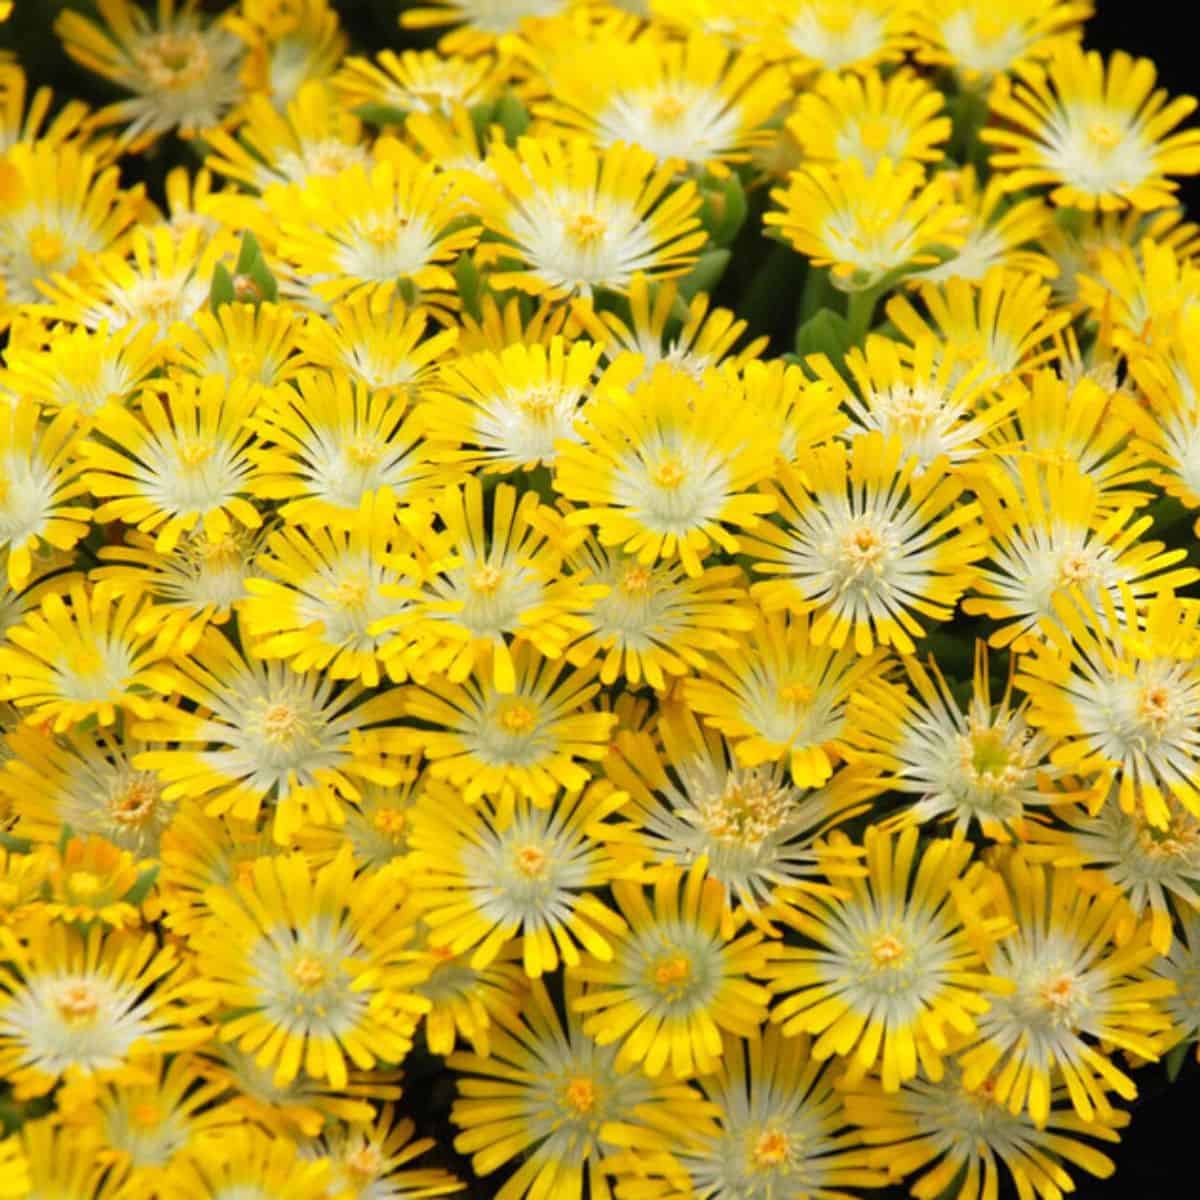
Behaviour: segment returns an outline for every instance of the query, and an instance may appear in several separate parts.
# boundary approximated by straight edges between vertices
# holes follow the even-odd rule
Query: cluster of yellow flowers
[[[1059,1200],[1080,1174],[1107,1176],[1140,1068],[1177,1070],[1200,1033],[1200,579],[1189,509],[1200,507],[1200,232],[1175,202],[1176,177],[1200,173],[1200,131],[1179,128],[1196,102],[1157,90],[1151,62],[1083,50],[1087,0],[446,0],[397,13],[396,49],[353,48],[333,0],[98,1],[63,8],[54,25],[65,54],[120,95],[99,109],[36,85],[12,54],[0,60],[0,1114],[0,1199],[89,1200],[399,1200],[463,1192],[509,1200],[844,1200],[894,1186],[925,1200]]]

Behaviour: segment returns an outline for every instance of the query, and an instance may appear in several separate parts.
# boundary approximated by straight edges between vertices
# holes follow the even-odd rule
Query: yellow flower
[[[93,836],[86,838],[73,837],[48,860],[46,915],[64,921],[77,923],[85,927],[93,920],[118,928],[135,927],[143,922],[138,908],[127,897],[141,882],[142,871],[129,852],[100,837]]]
[[[445,53],[473,56],[503,45],[529,21],[554,16],[566,10],[575,0],[434,0],[433,4],[405,8],[400,17],[402,27],[409,29],[437,28],[449,25],[457,26],[452,32],[442,36],[439,43]]]
[[[786,125],[808,161],[835,163],[856,158],[870,174],[886,159],[894,163],[910,161],[935,165],[945,157],[942,144],[950,138],[951,120],[943,113],[944,101],[941,93],[910,71],[902,68],[885,79],[875,68],[856,73],[821,75],[813,88],[800,96]]]
[[[366,744],[404,753],[421,748],[429,759],[431,775],[461,789],[466,804],[487,795],[509,805],[519,795],[548,806],[560,787],[573,792],[586,785],[590,772],[584,764],[601,760],[608,751],[608,739],[616,721],[614,714],[597,711],[590,702],[600,689],[596,667],[577,671],[565,669],[558,661],[544,658],[526,643],[519,643],[513,650],[514,686],[508,693],[494,687],[492,666],[479,667],[460,685],[436,677],[404,691],[404,713],[423,724],[366,740]]]
[[[39,87],[30,96],[27,76],[20,64],[0,61],[0,153],[6,152],[18,143],[58,144],[76,138],[88,113],[88,106],[81,100],[71,99],[55,107],[53,92],[49,87]],[[0,0],[0,7],[6,5],[10,12],[13,6],[12,0]]]
[[[612,957],[612,940],[624,931],[624,924],[594,893],[609,884],[619,869],[605,842],[616,830],[606,819],[621,809],[627,796],[599,781],[579,792],[562,794],[551,807],[536,807],[525,796],[506,806],[483,799],[468,808],[441,790],[428,789],[414,811],[411,839],[412,898],[429,930],[429,945],[457,956],[472,952],[467,964],[475,970],[487,967],[519,935],[522,939],[524,970],[531,977],[580,965],[580,947],[605,962]]]
[[[1157,1059],[1160,1038],[1171,1025],[1162,1001],[1174,990],[1170,981],[1152,978],[1147,968],[1156,955],[1145,923],[1118,945],[1111,940],[1124,916],[1122,894],[1114,888],[1095,894],[1078,886],[1076,871],[1047,871],[1012,851],[1002,863],[1008,887],[1000,893],[1016,929],[994,949],[993,971],[1013,982],[1013,990],[997,997],[979,1022],[979,1039],[960,1055],[964,1086],[974,1090],[990,1079],[993,1099],[1015,1116],[1025,1110],[1040,1129],[1050,1118],[1053,1082],[1057,1076],[1066,1084],[1075,1113],[1085,1122],[1111,1122],[1114,1110],[1106,1094],[1110,1089],[1126,1100],[1136,1097],[1136,1085],[1108,1056],[1114,1048],[1150,1061]]]
[[[489,55],[464,58],[428,50],[406,50],[398,53],[386,48],[372,59],[356,56],[346,58],[332,83],[344,105],[350,109],[385,110],[376,123],[394,123],[402,114],[433,113],[449,116],[457,110],[486,105],[494,101],[503,83],[505,68]]]
[[[542,982],[534,981],[522,999],[520,1013],[498,1013],[488,1056],[457,1051],[446,1063],[458,1076],[459,1097],[451,1109],[451,1120],[461,1131],[453,1143],[460,1154],[469,1155],[476,1175],[485,1176],[517,1158],[520,1164],[495,1192],[496,1200],[518,1200],[529,1195],[573,1197],[612,1195],[606,1175],[614,1151],[627,1150],[640,1166],[660,1162],[670,1171],[669,1148],[708,1122],[708,1107],[692,1087],[672,1080],[661,1082],[618,1066],[616,1046],[600,1045],[584,1032],[574,1011],[577,1001],[589,995],[568,976],[564,1020]]]
[[[273,1136],[253,1125],[248,1124],[221,1131],[220,1136],[200,1138],[180,1155],[165,1177],[162,1191],[176,1200],[211,1200],[240,1195],[287,1195],[288,1200],[324,1200],[329,1196],[330,1164],[323,1159],[304,1162],[296,1142],[289,1138]]]
[[[298,368],[295,355],[299,342],[299,323],[293,311],[275,304],[265,302],[260,304],[225,303],[214,313],[203,310],[195,314],[191,323],[181,323],[172,328],[167,356],[178,374],[185,372],[201,377],[220,376],[233,390],[246,381],[268,387],[293,376]]]
[[[348,40],[340,28],[338,13],[329,0],[241,0],[237,10],[224,14],[224,21],[229,29],[239,34],[248,47],[242,78],[254,91],[266,93],[277,107],[282,108],[297,98],[307,82],[327,79],[336,70],[346,51]]]
[[[613,388],[594,398],[578,428],[579,442],[560,441],[554,482],[561,495],[586,504],[566,517],[569,525],[595,525],[601,545],[621,547],[645,566],[678,558],[688,575],[700,576],[703,560],[714,547],[736,554],[740,542],[729,528],[754,529],[774,506],[773,498],[752,490],[773,468],[774,446],[727,419],[732,408],[742,402],[740,388],[731,377],[713,372],[700,382],[661,366],[631,393]]]
[[[22,1200],[31,1194],[32,1184],[30,1165],[25,1153],[21,1138],[18,1134],[0,1141],[0,1197],[4,1200]],[[0,8],[0,21],[9,15],[9,8]]]
[[[811,639],[815,645],[853,646],[857,654],[870,654],[877,642],[910,654],[925,630],[914,614],[936,621],[947,620],[976,573],[975,563],[987,552],[987,532],[979,520],[979,503],[964,500],[964,482],[951,471],[944,455],[922,470],[916,454],[906,454],[901,440],[874,429],[855,438],[847,451],[842,445],[823,446],[798,457],[796,468],[786,467],[772,487],[778,498],[781,524],[766,524],[746,541],[745,551],[755,558],[754,569],[773,577],[753,586],[768,611],[780,608],[812,612]]]
[[[913,9],[913,21],[918,40],[915,54],[919,62],[950,67],[972,87],[984,85],[994,77],[1052,57],[1060,46],[1080,42],[1084,21],[1093,14],[1092,0],[1007,0],[1000,6],[988,0],[934,0]]]
[[[478,241],[478,226],[457,221],[465,212],[459,188],[432,163],[423,163],[412,150],[391,138],[383,138],[374,146],[374,166],[352,165],[335,175],[309,177],[303,187],[270,188],[264,197],[267,213],[278,223],[280,256],[298,273],[315,278],[314,291],[325,301],[348,299],[360,291],[389,298],[402,283],[424,304],[442,312],[457,305],[456,281],[446,265]]]
[[[865,68],[883,62],[892,62],[902,58],[909,41],[912,7],[901,0],[780,0],[766,8],[765,15],[754,9],[731,5],[755,36],[778,53],[794,59],[798,69],[834,71]]]
[[[83,445],[87,485],[101,501],[94,516],[99,523],[119,520],[155,537],[155,549],[169,553],[184,535],[203,532],[210,539],[220,539],[240,529],[256,529],[262,518],[248,497],[255,485],[256,470],[250,454],[254,436],[249,419],[261,403],[261,390],[241,379],[230,382],[218,375],[198,377],[182,374],[152,384],[140,394],[140,412],[109,405],[95,415],[95,430],[105,439],[93,438]]]
[[[159,682],[156,668],[163,655],[152,644],[151,636],[139,632],[140,621],[145,612],[147,597],[132,592],[117,598],[110,587],[73,582],[64,597],[52,592],[17,625],[6,631],[6,643],[0,645],[0,699],[9,699],[29,719],[49,723],[59,734],[77,723],[93,717],[101,726],[112,726],[121,712],[145,719],[159,710],[149,691]]]
[[[368,696],[358,681],[341,688],[332,677],[313,671],[298,673],[276,661],[249,660],[217,629],[210,627],[190,655],[160,672],[156,681],[165,696],[187,697],[197,711],[163,707],[157,719],[135,729],[136,735],[167,744],[141,752],[133,762],[137,768],[155,772],[162,781],[166,799],[203,799],[209,815],[229,814],[240,820],[255,821],[265,804],[273,808],[275,840],[286,846],[307,822],[342,820],[341,798],[353,799],[358,793],[357,780],[393,781],[389,770],[352,751],[353,735],[393,724],[403,711],[400,693],[384,691]]]
[[[210,889],[204,897],[209,916],[198,925],[191,939],[204,972],[192,985],[195,991],[224,1005],[228,1016],[219,1026],[220,1039],[254,1055],[258,1065],[274,1069],[274,1083],[285,1086],[301,1072],[342,1089],[348,1080],[348,1062],[361,1069],[404,1060],[418,1016],[429,1004],[411,990],[425,971],[406,959],[405,948],[412,938],[411,914],[398,905],[396,880],[385,872],[357,876],[348,846],[331,863],[314,873],[300,854],[255,859],[245,880],[231,887]]]
[[[819,1062],[835,1054],[848,1059],[846,1082],[858,1082],[878,1063],[884,1090],[893,1093],[919,1072],[936,1079],[951,1048],[950,1032],[969,1036],[989,1006],[989,995],[1006,991],[1006,981],[988,970],[985,960],[994,940],[1005,932],[1009,922],[991,914],[995,890],[993,878],[980,863],[971,864],[971,843],[937,839],[917,854],[918,830],[911,826],[895,838],[872,825],[866,831],[867,877],[848,881],[848,897],[797,892],[793,911],[780,914],[780,920],[807,937],[816,947],[781,946],[771,966],[771,990],[784,995],[770,1015],[788,1037],[802,1032],[817,1035],[812,1054]]]
[[[666,41],[654,30],[630,40],[618,37],[572,39],[571,48],[557,59],[544,80],[550,97],[533,105],[533,113],[551,127],[586,136],[591,145],[606,148],[622,142],[649,150],[659,162],[725,174],[729,164],[748,161],[750,149],[771,139],[766,124],[791,96],[791,83],[783,67],[766,65],[760,53],[731,51],[721,39],[694,33],[681,41]]]
[[[123,1194],[124,1172],[110,1169],[110,1165],[97,1159],[102,1147],[97,1130],[66,1125],[55,1114],[39,1119],[25,1121],[17,1135],[2,1145],[11,1146],[15,1143],[20,1156],[13,1156],[11,1148],[0,1161],[10,1174],[0,1174],[0,1195],[20,1200],[39,1194],[73,1200],[117,1200]],[[6,1195],[3,1188],[11,1179],[20,1186]],[[27,1163],[28,1175],[22,1180],[20,1163]]]
[[[571,1004],[573,1011],[584,1014],[583,1030],[601,1046],[621,1044],[614,1064],[618,1070],[639,1066],[652,1078],[666,1071],[679,1080],[716,1070],[723,1052],[721,1031],[752,1037],[766,1019],[767,990],[750,979],[766,971],[767,953],[762,931],[728,932],[724,889],[716,879],[706,877],[702,860],[687,870],[663,863],[655,877],[652,903],[648,902],[642,884],[618,878],[610,887],[629,928],[613,941],[611,959],[586,958],[573,976],[589,988]]]
[[[834,284],[850,292],[876,287],[889,273],[935,265],[939,260],[934,248],[954,249],[966,236],[949,185],[941,174],[927,180],[923,167],[913,162],[894,163],[886,158],[871,172],[859,159],[849,159],[830,166],[811,164],[791,173],[787,188],[775,189],[771,194],[783,211],[769,211],[764,218],[767,226],[778,227],[784,239],[819,267],[830,267]]]
[[[1191,96],[1168,101],[1165,90],[1155,90],[1156,71],[1152,63],[1117,50],[1106,64],[1097,51],[1085,51],[1073,41],[1058,46],[1046,70],[1032,64],[1019,67],[1015,86],[1001,75],[990,101],[992,111],[1005,120],[1005,126],[992,125],[981,134],[986,143],[995,147],[990,159],[995,168],[1006,173],[1007,186],[1014,191],[1049,184],[1053,203],[1085,209],[1115,210],[1128,206],[1145,211],[1172,205],[1177,186],[1167,176],[1200,174],[1200,131],[1171,132],[1197,105]]]
[[[54,25],[67,53],[78,63],[134,95],[103,107],[93,118],[98,124],[123,124],[122,142],[129,151],[142,151],[164,133],[177,129],[184,137],[198,134],[225,121],[242,94],[239,73],[245,48],[240,39],[216,22],[208,23],[196,13],[196,0],[183,0],[178,9],[175,0],[159,0],[154,16],[124,0],[97,0],[98,22],[70,9],[61,12]]]
[[[500,261],[489,282],[495,290],[512,288],[552,298],[579,296],[590,299],[598,289],[625,293],[638,272],[657,278],[683,274],[695,261],[707,238],[696,215],[702,201],[693,180],[676,185],[675,169],[669,164],[656,165],[655,155],[639,146],[620,144],[596,151],[585,140],[521,137],[515,150],[498,143],[487,159],[498,183],[480,179],[473,190],[484,225],[500,240],[485,247]]]
[[[36,402],[23,401],[13,408],[0,402],[0,551],[6,551],[8,586],[20,590],[30,581],[40,544],[65,552],[72,551],[78,541],[88,534],[91,512],[80,501],[86,490],[79,457],[82,434],[74,412],[60,411],[46,419]]]
[[[862,656],[846,645],[839,649],[813,643],[807,617],[766,616],[755,629],[740,639],[738,648],[711,664],[706,676],[684,680],[682,699],[711,726],[733,741],[738,762],[749,768],[779,762],[789,764],[793,782],[800,788],[821,786],[828,781],[847,744],[849,697],[864,680],[883,671],[888,661],[882,648]]]

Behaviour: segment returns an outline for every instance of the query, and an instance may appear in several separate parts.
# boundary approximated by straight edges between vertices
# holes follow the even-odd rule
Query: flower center
[[[701,826],[713,840],[726,845],[735,845],[754,850],[783,825],[791,809],[791,799],[789,790],[761,777],[756,776],[742,781],[730,777],[722,794],[706,798],[699,806]]]
[[[665,457],[653,470],[651,476],[654,483],[663,488],[673,490],[681,486],[686,476],[686,470],[676,457]]]
[[[260,723],[262,735],[265,739],[273,744],[281,746],[294,744],[302,734],[304,727],[303,715],[296,706],[284,701],[278,701],[268,705],[263,712]]]
[[[691,963],[687,957],[678,953],[659,958],[654,964],[652,973],[655,986],[661,992],[670,996],[676,996],[684,990],[690,981],[692,972]]]
[[[774,1130],[767,1130],[762,1133],[755,1144],[752,1156],[755,1166],[762,1168],[772,1168],[787,1162],[791,1156],[790,1140],[785,1132]]]
[[[342,579],[332,590],[332,600],[335,606],[343,610],[351,611],[360,610],[364,607],[370,594],[370,584],[368,580],[362,577]]]
[[[178,457],[181,465],[187,468],[194,469],[202,465],[211,458],[214,450],[212,442],[204,439],[191,439],[180,443],[178,447]]]
[[[644,566],[636,565],[627,569],[621,579],[619,586],[622,592],[630,596],[644,596],[650,593],[653,575],[650,569]]]
[[[81,900],[90,900],[99,894],[103,889],[104,885],[102,879],[92,872],[85,870],[80,870],[71,873],[68,878],[67,885],[67,891],[74,897]]]
[[[407,824],[407,814],[402,810],[389,807],[377,809],[373,817],[373,825],[379,831],[392,837],[396,837],[403,833]]]
[[[564,1099],[567,1106],[576,1113],[583,1115],[590,1114],[595,1108],[597,1096],[594,1082],[589,1077],[580,1077],[570,1080],[564,1092]]]
[[[986,728],[973,731],[969,739],[970,749],[970,771],[979,782],[989,782],[1003,778],[1009,770],[1010,760],[1010,752],[1006,740],[1000,732],[993,728]]]
[[[366,436],[359,436],[346,443],[345,452],[350,461],[359,467],[368,467],[379,461],[383,453],[383,448],[376,439]]]
[[[204,78],[210,72],[210,56],[202,37],[197,32],[161,33],[148,44],[135,52],[134,57],[150,83],[159,88],[178,89],[186,87]]]
[[[292,969],[292,977],[303,990],[308,991],[315,989],[326,981],[326,970],[324,964],[318,959],[311,956],[304,956],[297,961]]]
[[[1064,586],[1086,583],[1094,574],[1094,567],[1090,556],[1083,551],[1072,551],[1063,555],[1059,561],[1058,570],[1060,584]]]
[[[933,388],[902,386],[892,388],[886,399],[886,409],[898,430],[913,437],[928,432],[936,423],[943,407],[941,395]]]
[[[43,268],[59,261],[65,252],[66,244],[59,233],[44,226],[38,225],[29,233],[29,254],[34,263]]]
[[[780,686],[778,695],[786,703],[802,706],[809,704],[815,696],[812,688],[801,682],[794,682]]]
[[[136,315],[141,315],[147,323],[168,324],[174,319],[179,301],[179,289],[173,281],[149,279],[139,283],[127,302],[129,308]]]
[[[884,118],[880,117],[866,118],[860,125],[859,130],[860,139],[864,147],[874,153],[879,153],[887,147],[890,139],[891,131],[890,123]]]
[[[130,827],[140,825],[150,817],[156,808],[160,793],[159,787],[153,779],[145,777],[138,777],[131,780],[111,798],[109,806],[110,816],[115,823],[123,827]]]
[[[69,666],[72,673],[80,680],[93,680],[100,676],[104,669],[104,660],[94,647],[86,647],[80,649],[69,658]]]
[[[158,1106],[148,1102],[143,1102],[133,1105],[130,1111],[130,1116],[133,1124],[143,1129],[149,1129],[158,1125],[162,1117],[162,1113]]]
[[[1169,689],[1162,685],[1151,685],[1142,689],[1138,703],[1138,711],[1141,721],[1157,736],[1161,736],[1173,715],[1172,697]]]
[[[1121,142],[1123,138],[1123,132],[1110,123],[1102,121],[1094,121],[1087,127],[1087,138],[1092,147],[1102,153],[1108,153],[1114,150]]]
[[[512,734],[523,734],[533,728],[537,720],[537,709],[521,701],[517,701],[506,706],[499,715],[499,722],[506,731]]]
[[[686,105],[682,99],[675,95],[667,94],[660,97],[654,101],[651,111],[654,120],[663,124],[673,124],[686,112]]]
[[[534,845],[527,845],[517,850],[515,857],[515,865],[518,872],[530,879],[539,878],[544,876],[549,863],[548,855],[539,847]]]
[[[871,944],[870,951],[871,961],[876,968],[882,970],[894,969],[901,964],[907,953],[907,946],[893,934],[888,933],[876,937]]]
[[[552,386],[545,385],[527,388],[516,396],[517,406],[533,420],[544,420],[556,410],[560,397],[560,391]]]
[[[1075,989],[1075,980],[1071,975],[1063,973],[1043,982],[1039,989],[1039,996],[1043,1004],[1052,1011],[1062,1012],[1069,1008],[1076,996]]]
[[[847,576],[847,581],[859,578],[867,574],[878,574],[883,570],[886,545],[878,531],[868,525],[863,524],[846,531],[841,540],[840,562]]]
[[[569,218],[566,225],[566,231],[569,237],[580,247],[590,247],[603,238],[607,229],[607,223],[596,214],[587,211],[577,213]]]
[[[475,570],[470,577],[469,584],[472,590],[485,595],[494,595],[499,589],[504,579],[503,572],[491,565],[482,565]]]
[[[382,249],[394,243],[404,222],[393,218],[376,218],[368,223],[366,230],[367,239],[375,246]]]
[[[99,998],[93,988],[85,983],[78,983],[69,986],[58,995],[55,1004],[60,1017],[70,1025],[83,1025],[94,1021],[99,1009]]]
[[[345,1157],[344,1164],[346,1170],[361,1181],[371,1180],[378,1176],[382,1163],[382,1157],[378,1149],[371,1145],[364,1145]]]

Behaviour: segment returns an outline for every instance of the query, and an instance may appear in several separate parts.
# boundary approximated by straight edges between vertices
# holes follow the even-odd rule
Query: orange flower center
[[[589,1114],[594,1110],[596,1102],[596,1090],[593,1081],[585,1076],[570,1081],[565,1090],[564,1096],[567,1106],[577,1113],[582,1114]]]
[[[518,871],[529,878],[537,878],[544,875],[549,862],[548,857],[542,849],[533,845],[528,845],[518,850],[515,857],[515,863]]]
[[[655,964],[653,972],[654,981],[659,990],[666,992],[677,989],[691,978],[691,965],[688,959],[679,953],[659,959]]]
[[[592,245],[603,238],[607,230],[607,226],[603,219],[591,212],[581,212],[571,216],[567,222],[566,229],[568,236],[580,246],[584,247]]]
[[[397,836],[403,832],[407,823],[407,816],[405,812],[395,808],[385,807],[377,810],[374,815],[373,820],[374,827],[381,832],[393,837]]]
[[[369,1145],[364,1145],[347,1156],[345,1160],[345,1167],[348,1172],[362,1180],[374,1179],[379,1173],[382,1162],[381,1155],[376,1147]]]
[[[872,942],[870,952],[872,962],[876,968],[885,969],[897,966],[903,959],[906,953],[906,946],[898,938],[891,934],[882,934]]]
[[[520,734],[528,732],[536,724],[537,716],[536,708],[522,702],[516,702],[507,706],[499,715],[500,724],[506,731],[512,734]]]
[[[780,1131],[767,1130],[758,1138],[753,1151],[753,1158],[757,1167],[768,1168],[778,1166],[787,1161],[791,1154],[790,1140],[786,1134]]]
[[[645,566],[638,565],[627,568],[620,582],[620,589],[627,595],[644,596],[650,591],[652,579],[652,572]]]
[[[123,791],[114,796],[110,804],[110,814],[114,822],[121,826],[127,827],[140,824],[150,816],[156,807],[159,797],[159,788],[154,781],[142,778],[130,781]]]

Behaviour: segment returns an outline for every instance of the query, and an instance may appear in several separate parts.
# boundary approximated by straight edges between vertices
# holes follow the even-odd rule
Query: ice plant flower
[[[987,957],[995,940],[1007,931],[1008,922],[994,912],[993,879],[981,863],[971,863],[972,847],[964,841],[939,840],[928,843],[918,855],[918,830],[911,826],[895,837],[872,825],[866,832],[867,876],[846,882],[847,896],[796,893],[792,909],[778,918],[811,940],[813,947],[780,945],[770,962],[770,990],[780,997],[770,1015],[786,1035],[814,1034],[813,1055],[820,1062],[836,1054],[847,1060],[847,1081],[859,1081],[878,1064],[883,1088],[891,1093],[921,1072],[937,1079],[955,1034],[971,1035],[995,995],[1008,987],[1000,972],[989,972]]]
[[[193,985],[202,994],[230,1010],[218,1036],[253,1054],[258,1065],[272,1068],[276,1084],[286,1085],[302,1071],[342,1089],[348,1079],[348,1063],[360,1069],[404,1059],[418,1016],[429,1004],[411,990],[426,972],[402,953],[413,935],[412,914],[397,906],[396,882],[383,871],[356,877],[352,855],[346,846],[334,861],[314,873],[299,854],[260,858],[252,863],[246,879],[230,887],[209,889],[203,900],[209,914],[194,934],[197,951],[207,965],[205,979]]]
[[[555,477],[560,494],[586,505],[568,515],[568,525],[595,525],[602,546],[619,546],[645,566],[678,558],[690,576],[700,576],[703,558],[715,547],[736,554],[740,541],[729,528],[755,529],[761,516],[775,508],[773,498],[752,489],[768,475],[773,463],[773,446],[733,425],[724,416],[739,399],[739,387],[727,376],[713,372],[700,382],[661,366],[631,393],[613,388],[593,401],[579,427],[580,442],[560,442]]]
[[[1200,130],[1176,131],[1176,126],[1196,108],[1196,100],[1186,96],[1169,101],[1165,90],[1155,89],[1156,73],[1152,63],[1117,50],[1106,63],[1097,51],[1085,51],[1074,41],[1058,46],[1046,69],[1032,64],[1019,67],[1014,84],[1002,75],[989,104],[1006,121],[983,132],[983,141],[994,147],[993,166],[1005,172],[1012,191],[1049,184],[1051,199],[1055,204],[1108,211],[1128,207],[1146,211],[1172,205],[1177,185],[1170,176],[1200,174]]]
[[[776,499],[780,523],[764,523],[745,539],[746,552],[754,558],[754,570],[771,577],[753,587],[766,609],[811,612],[811,641],[868,656],[878,643],[910,654],[925,630],[914,614],[936,621],[947,620],[973,576],[988,544],[977,501],[964,499],[965,484],[942,455],[922,471],[919,457],[906,451],[902,439],[874,429],[855,438],[848,449],[839,444],[813,449],[782,470],[769,490]]]
[[[686,870],[665,863],[657,873],[650,902],[641,883],[618,879],[610,887],[628,927],[611,945],[611,959],[589,955],[573,973],[588,989],[573,1002],[573,1010],[584,1015],[583,1030],[602,1046],[621,1044],[614,1064],[619,1070],[639,1066],[653,1079],[668,1069],[678,1079],[707,1074],[717,1067],[723,1053],[722,1030],[747,1038],[755,1033],[765,1018],[768,993],[755,979],[766,971],[767,953],[761,930],[737,930],[726,937],[725,892],[719,882],[706,874],[703,860]]]
[[[500,239],[501,262],[513,261],[490,277],[496,289],[517,288],[534,295],[591,297],[599,289],[626,292],[637,272],[656,278],[682,274],[694,263],[707,238],[696,215],[702,201],[692,180],[676,186],[673,164],[658,165],[652,151],[621,143],[597,152],[584,140],[522,137],[514,150],[497,144],[487,160],[499,183],[480,180],[475,190],[483,224]]]

